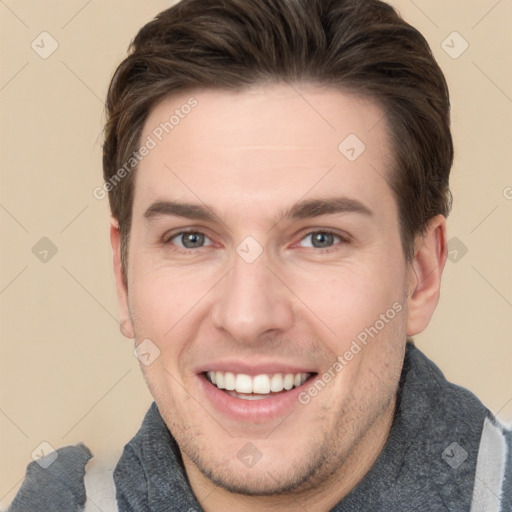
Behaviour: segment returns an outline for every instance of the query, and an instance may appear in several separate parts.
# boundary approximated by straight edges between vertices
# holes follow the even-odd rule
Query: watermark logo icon
[[[456,237],[452,237],[448,242],[448,258],[451,262],[457,263],[468,253],[468,248],[460,239]]]
[[[160,355],[160,350],[155,343],[154,343],[149,339],[144,339],[134,350],[134,355],[144,366],[148,366],[152,364]]]
[[[463,38],[461,34],[456,31],[454,31],[447,36],[442,42],[441,45],[442,49],[453,59],[457,59],[469,48],[469,43]]]
[[[47,237],[42,237],[32,248],[32,253],[43,263],[47,263],[57,254],[58,250],[57,246]]]
[[[58,49],[59,45],[57,41],[47,31],[43,31],[33,40],[31,44],[31,48],[43,59],[47,59]]]
[[[38,464],[41,468],[46,469],[58,458],[58,454],[51,444],[45,441],[37,446],[31,454],[32,459]]]
[[[236,251],[239,256],[247,263],[253,263],[263,252],[263,248],[259,242],[251,236],[248,236],[237,246]]]
[[[366,147],[362,140],[354,134],[350,134],[339,144],[338,149],[343,156],[351,162],[355,161],[365,151]]]
[[[263,457],[261,452],[252,442],[248,442],[237,452],[237,458],[249,469],[255,466],[259,461]]]
[[[462,465],[468,457],[467,451],[460,445],[456,442],[452,442],[442,453],[442,457],[444,461],[454,469],[456,469]]]

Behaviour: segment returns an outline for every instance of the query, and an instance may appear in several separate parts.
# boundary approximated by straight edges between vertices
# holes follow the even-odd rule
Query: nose
[[[249,264],[236,254],[233,267],[217,289],[217,293],[212,309],[212,323],[218,329],[224,330],[240,343],[255,343],[264,335],[272,333],[276,335],[285,331],[293,325],[293,311],[290,293],[284,284],[268,266],[268,260],[262,255],[255,261]]]

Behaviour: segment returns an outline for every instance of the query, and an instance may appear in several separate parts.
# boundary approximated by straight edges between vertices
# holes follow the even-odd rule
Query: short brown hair
[[[372,98],[383,109],[390,132],[394,161],[391,184],[399,209],[402,246],[407,259],[413,256],[415,236],[424,232],[430,219],[437,214],[448,215],[451,205],[449,174],[453,159],[453,145],[450,131],[449,96],[446,81],[423,36],[403,20],[391,6],[377,0],[184,0],[164,11],[141,29],[131,44],[129,54],[118,67],[111,82],[106,102],[105,142],[103,148],[104,181],[112,180],[138,147],[144,123],[151,109],[160,101],[169,95],[200,88],[239,89],[267,82],[306,82],[335,87],[341,90]],[[108,190],[112,215],[118,220],[121,234],[121,247],[125,277],[134,192],[134,170]]]

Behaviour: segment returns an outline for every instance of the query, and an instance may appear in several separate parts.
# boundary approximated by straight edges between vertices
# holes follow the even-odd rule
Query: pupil
[[[312,238],[312,242],[314,247],[324,247],[332,245],[333,241],[333,235],[328,233],[315,233]]]
[[[204,242],[204,235],[200,233],[188,233],[184,235],[183,236],[183,245],[188,248],[193,248],[202,246]]]

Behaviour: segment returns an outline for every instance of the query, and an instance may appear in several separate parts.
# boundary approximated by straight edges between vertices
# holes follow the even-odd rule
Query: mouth
[[[267,371],[252,372],[253,374],[230,371],[206,370],[197,375],[205,397],[221,415],[237,422],[256,424],[262,424],[275,419],[286,417],[296,408],[301,411],[306,410],[298,401],[299,394],[319,375],[315,372],[296,371],[292,373],[291,369],[286,372]]]
[[[215,371],[208,371],[204,373],[205,378],[218,389],[235,398],[246,400],[257,400],[268,399],[280,394],[301,386],[315,374],[311,373],[284,373],[262,374],[251,376],[247,374],[239,373]]]

